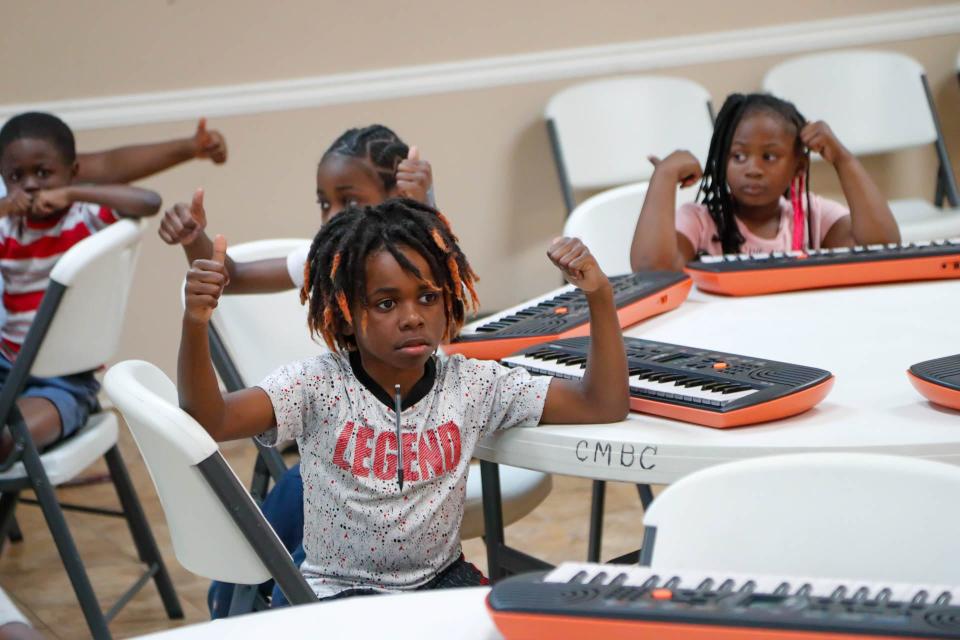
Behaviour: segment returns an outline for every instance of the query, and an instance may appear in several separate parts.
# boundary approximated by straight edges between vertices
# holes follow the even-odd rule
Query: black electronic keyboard
[[[745,640],[852,640],[856,638],[959,638],[960,630],[960,586],[778,576],[734,574],[729,572],[657,569],[632,565],[606,565],[566,562],[549,573],[541,572],[510,577],[495,584],[486,599],[489,613],[506,640],[550,639],[557,640],[631,639],[684,640],[688,639]]]
[[[589,310],[585,295],[576,287],[567,285],[534,299],[464,326],[457,338],[443,347],[444,352],[451,354],[461,353],[469,357],[485,359],[498,359],[516,351],[548,340],[589,334]],[[649,317],[674,309],[686,299],[692,284],[689,277],[680,273],[664,271],[634,273],[610,277],[621,328],[629,327]]]
[[[909,380],[922,395],[933,403],[960,411],[960,355],[953,355],[922,362],[912,365],[907,372]]]
[[[701,290],[725,295],[740,296],[839,286],[955,278],[960,277],[960,238],[926,241],[903,244],[887,244],[814,250],[748,254],[729,254],[721,256],[702,256],[697,260],[687,264],[686,270]]]
[[[833,375],[825,370],[752,357],[627,337],[624,339],[628,361],[631,407],[635,411],[654,414],[696,424],[720,428],[759,423],[782,418],[808,410],[824,398],[834,383]],[[590,343],[587,336],[552,341],[529,348],[501,360],[506,366],[522,366],[534,373],[566,378],[582,378]]]

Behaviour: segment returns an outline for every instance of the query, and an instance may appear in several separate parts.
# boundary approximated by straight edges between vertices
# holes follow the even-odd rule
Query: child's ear
[[[79,172],[79,162],[75,160],[72,165],[70,169],[70,174],[71,180],[75,180]]]

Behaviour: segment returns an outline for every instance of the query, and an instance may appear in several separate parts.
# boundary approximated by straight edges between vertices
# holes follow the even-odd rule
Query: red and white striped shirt
[[[29,330],[48,285],[50,272],[63,254],[70,248],[85,238],[105,228],[120,219],[112,209],[96,204],[75,202],[64,215],[38,220],[16,217],[0,218],[0,268],[4,283],[3,302],[7,315],[0,334],[0,351],[10,360],[14,359]]]

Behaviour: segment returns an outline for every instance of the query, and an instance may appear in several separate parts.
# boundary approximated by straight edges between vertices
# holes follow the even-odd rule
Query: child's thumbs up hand
[[[418,147],[412,145],[409,150],[407,158],[399,163],[396,174],[396,190],[398,195],[416,200],[424,204],[433,205],[429,198],[428,194],[432,186],[432,169],[429,162],[421,159]]]
[[[648,156],[648,160],[655,166],[655,174],[666,171],[671,173],[682,189],[696,184],[702,177],[703,171],[697,158],[687,150],[676,150],[662,160],[655,156]]]
[[[225,238],[221,235],[217,235],[213,242],[213,253],[210,259],[203,259],[195,260],[187,274],[185,288],[185,317],[190,321],[204,324],[208,323],[223,291],[229,279],[225,264],[227,243]]]
[[[186,246],[195,242],[204,232],[207,222],[203,200],[205,191],[199,187],[195,192],[190,204],[178,203],[166,211],[159,227],[158,234],[168,244],[173,245],[180,244]]]
[[[595,292],[609,285],[609,281],[594,257],[586,246],[577,238],[560,237],[554,240],[547,252],[548,257],[558,267],[569,282],[588,294]]]
[[[200,118],[193,138],[194,152],[195,157],[200,158],[208,158],[217,164],[221,164],[225,162],[227,158],[227,150],[225,140],[222,134],[216,130],[208,130],[207,125],[206,118]]]

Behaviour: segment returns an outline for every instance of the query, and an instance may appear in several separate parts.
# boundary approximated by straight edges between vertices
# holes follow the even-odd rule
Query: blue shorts
[[[30,376],[20,397],[38,397],[47,399],[54,404],[60,416],[62,426],[61,439],[70,436],[86,423],[91,413],[99,411],[100,407],[97,397],[100,387],[92,371],[83,373],[60,377],[42,378]],[[0,354],[0,386],[5,385],[13,364],[4,356]]]

